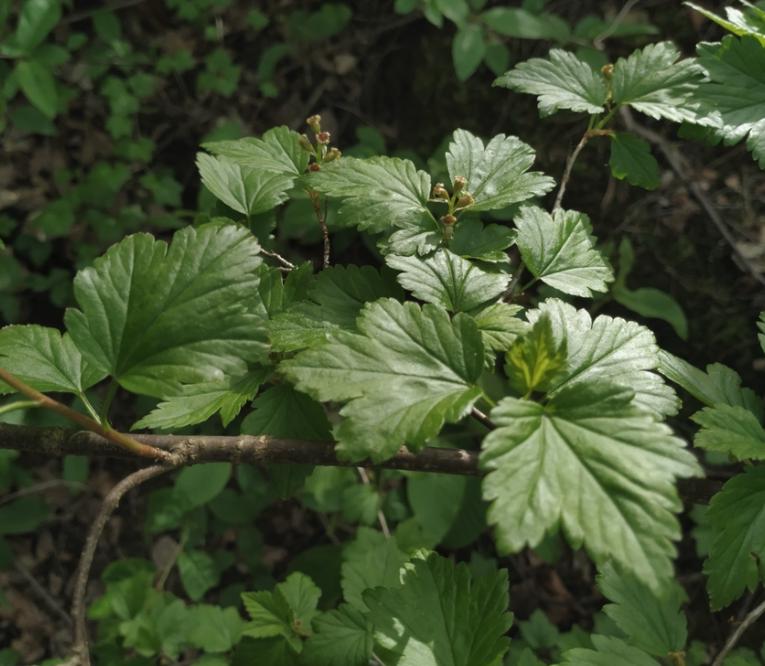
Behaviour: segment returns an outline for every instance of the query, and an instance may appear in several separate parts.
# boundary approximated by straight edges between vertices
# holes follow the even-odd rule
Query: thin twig
[[[629,13],[638,3],[641,0],[628,0],[605,30],[604,30],[593,39],[593,44],[596,49],[601,50],[603,49],[603,42],[613,34]]]
[[[74,482],[63,479],[54,479],[42,482],[22,488],[16,491],[0,497],[0,506],[11,502],[19,498],[43,492],[49,489],[62,486],[79,490],[84,490],[88,488],[88,485],[78,482]]]
[[[130,436],[104,426],[93,419],[36,390],[11,373],[0,367],[0,379],[20,393],[31,399],[39,406],[57,413],[84,428],[100,435],[104,438],[144,458],[170,460],[167,453],[139,442]]]
[[[260,253],[272,258],[279,262],[284,268],[290,271],[296,268],[295,264],[291,262],[278,253],[264,249],[261,246]]]
[[[310,189],[308,192],[310,200],[321,230],[323,241],[323,254],[322,269],[328,268],[330,264],[331,248],[329,233],[327,225],[325,212],[323,211],[319,193]]]
[[[563,197],[565,193],[567,185],[570,179],[573,167],[579,155],[590,139],[599,136],[609,136],[613,134],[612,130],[605,129],[593,128],[585,131],[574,149],[568,158],[565,167],[558,192],[553,207],[553,213],[561,208]]]
[[[95,553],[100,537],[107,522],[119,504],[122,497],[130,490],[145,482],[173,469],[172,465],[154,465],[139,470],[127,476],[114,486],[104,499],[100,510],[88,533],[78,566],[74,591],[73,595],[72,616],[74,620],[74,640],[73,651],[82,666],[90,666],[90,661],[86,615],[86,606],[85,602],[86,590],[90,572]]]
[[[471,416],[483,425],[490,430],[494,430],[497,426],[484,412],[474,406],[471,410]]]
[[[652,130],[636,122],[627,108],[622,108],[621,113],[627,128],[657,146],[676,175],[694,197],[730,247],[740,263],[759,284],[765,286],[765,278],[741,251],[734,236],[706,194],[694,179],[689,176],[683,165],[682,160],[676,148],[669,143],[666,139]]]
[[[382,532],[387,540],[390,538],[391,534],[386,518],[382,509],[378,509],[377,514],[378,521]],[[369,486],[371,485],[369,477],[366,471],[363,467],[357,467],[358,474],[363,484]]]
[[[70,627],[72,626],[72,619],[60,605],[51,595],[29,571],[15,559],[13,565],[16,571],[20,574],[33,590],[49,609],[57,615]]]
[[[745,631],[759,619],[765,612],[765,601],[748,613],[739,626],[735,629],[722,649],[713,662],[711,666],[722,666],[725,660],[728,655],[738,642]]]

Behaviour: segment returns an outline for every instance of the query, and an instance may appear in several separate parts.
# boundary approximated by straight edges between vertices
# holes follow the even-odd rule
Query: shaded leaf
[[[622,132],[615,132],[611,137],[611,149],[609,163],[612,175],[621,180],[626,180],[631,184],[649,190],[656,189],[660,183],[660,173],[658,163],[651,153],[650,145],[642,139],[631,134]]]

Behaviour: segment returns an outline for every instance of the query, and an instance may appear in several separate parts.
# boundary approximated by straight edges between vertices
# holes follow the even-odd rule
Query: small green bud
[[[609,81],[612,77],[614,69],[614,65],[610,63],[602,66],[601,71],[602,75]]]
[[[327,153],[323,161],[326,162],[330,162],[338,159],[342,156],[342,152],[337,148],[333,146]]]
[[[456,208],[464,208],[469,206],[475,203],[475,198],[468,192],[464,192],[458,199],[456,203]]]
[[[325,131],[321,131],[316,134],[316,139],[319,144],[326,145],[330,144],[331,136],[330,132]]]
[[[299,141],[301,147],[305,150],[309,152],[313,152],[313,146],[306,134],[301,134]]]
[[[443,183],[439,182],[434,185],[431,195],[431,198],[446,200],[448,200],[449,196],[448,192],[445,188]]]
[[[306,123],[314,132],[319,133],[321,130],[321,115],[315,114],[306,119]]]
[[[453,184],[453,190],[455,194],[459,193],[464,189],[467,184],[467,179],[463,176],[455,176]]]

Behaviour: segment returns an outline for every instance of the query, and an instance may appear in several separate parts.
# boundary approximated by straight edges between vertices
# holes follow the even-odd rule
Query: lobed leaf
[[[704,565],[704,570],[708,577],[707,585],[712,608],[716,610],[726,606],[741,596],[745,589],[754,590],[757,584],[765,581],[765,571],[761,564],[765,557],[765,466],[753,466],[729,480],[713,498],[706,513],[706,521],[711,531],[712,542],[709,556]]]
[[[611,84],[612,99],[615,105],[628,105],[638,111],[656,119],[664,118],[675,122],[694,121],[699,122],[699,104],[694,94],[704,76],[704,70],[692,59],[679,60],[681,52],[670,42],[659,42],[647,46],[634,52],[628,58],[620,58],[614,66]]]
[[[554,187],[554,180],[539,172],[528,172],[535,159],[535,151],[516,137],[498,134],[485,145],[481,139],[464,130],[455,130],[446,157],[448,171],[453,182],[458,175],[467,179],[466,188],[476,201],[468,209],[473,212],[495,210],[545,194]]]
[[[531,206],[523,206],[514,221],[519,232],[516,241],[525,265],[533,275],[561,292],[577,296],[592,297],[593,292],[607,292],[607,283],[613,281],[613,272],[606,259],[595,249],[590,220],[585,214],[574,211],[556,210],[552,216],[540,208]]]
[[[675,486],[675,478],[700,474],[699,466],[678,438],[673,436],[669,428],[633,406],[633,392],[595,378],[562,388],[545,404],[505,397],[490,414],[497,427],[484,440],[479,464],[488,474],[484,481],[484,498],[492,503],[487,518],[496,528],[497,547],[503,552],[516,552],[525,546],[537,546],[545,535],[561,528],[574,548],[583,546],[599,565],[612,558],[653,586],[672,572],[673,542],[681,536],[676,515],[682,508]]]
[[[541,116],[548,116],[560,110],[568,110],[596,115],[604,111],[607,98],[607,89],[603,77],[594,71],[589,65],[578,58],[572,53],[558,49],[553,49],[549,52],[548,59],[534,58],[521,63],[494,81],[494,85],[505,87],[520,92],[537,96]]]
[[[126,389],[138,393],[160,397],[178,394],[181,385],[217,381],[246,374],[249,363],[265,360],[267,349],[261,316],[257,314],[259,305],[257,267],[261,262],[258,243],[246,229],[233,225],[208,224],[178,230],[169,246],[147,234],[132,235],[113,246],[90,267],[80,271],[74,279],[74,295],[81,309],[67,309],[65,321],[72,339],[94,371],[111,375]]]
[[[487,269],[457,255],[444,247],[427,257],[387,255],[386,264],[399,272],[398,279],[401,285],[419,299],[423,301],[440,305],[452,312],[465,312],[474,310],[499,297],[506,291],[511,277],[509,273],[493,268]]]
[[[504,635],[512,624],[512,615],[507,612],[508,600],[507,572],[503,570],[474,579],[466,563],[456,564],[435,554],[421,553],[402,569],[401,586],[393,589],[378,588],[365,593],[364,600],[370,610],[370,618],[375,628],[375,641],[391,653],[390,666],[485,666],[498,663],[507,650],[509,642]]]
[[[68,334],[62,334],[56,329],[33,325],[11,325],[0,329],[0,366],[12,373],[31,386],[41,392],[62,392],[80,394],[103,379],[106,373],[88,364]],[[0,382],[0,392],[11,392],[11,388]]]
[[[653,335],[649,329],[634,322],[602,315],[593,320],[585,310],[579,310],[557,299],[547,299],[535,310],[529,311],[527,317],[532,324],[546,312],[551,318],[553,334],[557,342],[566,341],[568,353],[567,369],[554,381],[549,389],[553,395],[559,391],[592,380],[602,380],[628,388],[634,393],[632,404],[645,412],[658,417],[675,413],[678,405],[677,397],[656,372],[659,363],[658,348]]]
[[[345,419],[335,430],[339,453],[348,459],[357,460],[367,457],[379,462],[391,456],[404,444],[416,451],[438,433],[445,422],[456,422],[465,416],[481,392],[476,383],[482,369],[484,351],[479,329],[468,315],[458,314],[451,320],[443,308],[433,305],[418,306],[413,303],[400,303],[392,299],[382,299],[365,306],[357,321],[359,333],[335,332],[327,344],[300,353],[294,359],[283,362],[280,367],[282,373],[301,390],[323,402],[334,401],[346,403],[340,413]]]

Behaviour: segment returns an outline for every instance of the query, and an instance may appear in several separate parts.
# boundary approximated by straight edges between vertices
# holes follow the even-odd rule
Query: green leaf
[[[16,46],[26,52],[30,52],[45,40],[50,31],[56,26],[61,17],[61,5],[60,0],[26,0],[22,3],[15,35]]]
[[[227,157],[216,157],[198,152],[196,161],[202,182],[212,194],[232,209],[248,217],[269,211],[288,199],[287,191],[293,187],[294,177],[281,173],[266,171],[252,167],[243,167]]]
[[[48,518],[50,511],[47,505],[40,497],[30,496],[16,499],[0,506],[0,536],[22,534],[38,530],[41,524]]]
[[[287,602],[292,612],[292,625],[296,632],[302,635],[311,635],[311,622],[317,613],[317,607],[322,592],[309,577],[299,572],[291,573],[284,582],[278,585],[278,590]]]
[[[485,146],[481,139],[464,130],[455,130],[446,156],[447,166],[452,182],[458,175],[467,179],[466,189],[471,193],[476,202],[467,209],[473,212],[495,210],[545,194],[554,187],[554,180],[539,172],[528,172],[535,159],[535,150],[514,136],[496,135]]]
[[[510,643],[505,634],[512,624],[512,616],[508,611],[508,587],[507,572],[503,570],[476,579],[472,578],[469,567],[465,563],[458,564],[434,554],[422,553],[403,569],[400,587],[392,589],[379,588],[365,592],[364,599],[370,610],[370,618],[375,628],[375,641],[392,654],[391,664],[398,666],[485,666],[499,663]]]
[[[755,415],[751,411],[739,406],[719,404],[713,407],[705,408],[690,418],[702,427],[694,439],[694,444],[703,449],[727,453],[739,460],[760,460],[765,459],[765,431]]]
[[[683,652],[687,641],[687,622],[680,605],[687,599],[683,588],[674,580],[668,581],[659,591],[653,590],[631,574],[623,571],[609,563],[603,567],[598,580],[598,586],[602,593],[612,602],[604,607],[604,611],[628,637],[631,645],[657,657],[666,657],[670,652]]]
[[[393,278],[393,272],[385,270],[381,273],[370,266],[332,266],[322,271],[309,289],[307,299],[296,303],[286,311],[276,316],[268,325],[272,346],[278,351],[295,351],[320,344],[327,340],[330,333],[342,329],[355,332],[357,317],[366,303],[388,296],[399,298],[403,296],[403,292]]]
[[[703,71],[693,59],[678,60],[681,52],[670,42],[659,42],[647,46],[634,52],[627,58],[620,58],[614,66],[611,87],[613,103],[617,105],[629,105],[634,109],[655,119],[664,118],[675,122],[690,121],[698,121],[699,104],[694,97],[694,93],[703,77]]]
[[[408,558],[399,549],[394,539],[387,539],[381,532],[365,527],[359,527],[354,540],[348,543],[343,550],[341,572],[341,583],[344,599],[352,606],[362,611],[368,610],[363,600],[363,594],[366,590],[378,587],[395,587],[399,582],[399,571]]]
[[[405,443],[413,451],[418,450],[439,432],[445,422],[455,423],[465,416],[482,392],[476,383],[481,372],[484,352],[480,334],[474,321],[468,315],[458,314],[451,321],[446,311],[435,305],[420,307],[413,303],[400,303],[391,299],[382,299],[366,306],[357,320],[358,334],[339,331],[326,345],[299,353],[294,359],[281,363],[280,370],[296,387],[323,402],[334,401],[346,403],[340,413],[345,419],[335,430],[339,453],[345,458],[359,460],[368,456],[377,462],[389,458]]]
[[[272,592],[250,592],[242,594],[242,600],[251,620],[245,627],[243,634],[255,638],[262,638],[283,636],[294,652],[301,652],[303,645],[302,639],[312,634],[311,621],[317,612],[316,607],[322,592],[308,577],[300,573],[293,573],[282,583],[278,584]]]
[[[170,430],[204,422],[220,411],[221,421],[225,428],[238,414],[245,403],[253,398],[261,385],[271,373],[270,369],[258,369],[240,377],[228,377],[221,381],[187,385],[183,386],[179,394],[167,397],[150,413],[131,426],[131,430],[143,428]]]
[[[642,651],[629,645],[619,638],[596,635],[592,635],[592,642],[595,649],[583,648],[575,648],[565,652],[560,666],[613,666],[617,664],[621,666],[661,666],[658,662]]]
[[[284,126],[269,129],[261,138],[250,137],[234,140],[209,142],[202,144],[203,148],[214,155],[227,158],[241,166],[255,168],[259,170],[287,175],[300,176],[305,172],[309,159],[309,154],[300,144],[300,134]]]
[[[0,365],[40,392],[62,392],[80,394],[103,379],[105,373],[95,369],[85,361],[68,334],[62,334],[56,329],[33,325],[13,325],[0,329]],[[0,382],[0,391],[7,392],[12,389]]]
[[[454,229],[454,234],[449,244],[449,250],[462,257],[490,262],[502,262],[507,261],[508,256],[505,250],[515,242],[517,233],[511,228],[495,224],[483,225],[479,219],[467,217],[467,219],[461,218]]]
[[[420,300],[440,305],[452,312],[465,312],[474,310],[502,295],[507,289],[511,277],[509,273],[485,269],[474,263],[457,255],[444,247],[427,257],[387,255],[386,262],[393,269],[399,271],[398,279],[402,286]]]
[[[454,542],[461,543],[460,547],[471,543],[485,528],[483,505],[480,499],[480,484],[478,479],[462,476],[443,474],[417,474],[409,476],[406,487],[408,500],[415,518],[426,535],[430,545],[444,544],[448,547],[455,547]],[[449,502],[443,501],[448,496]]]
[[[467,80],[476,70],[481,63],[486,52],[486,47],[484,31],[480,25],[473,23],[468,23],[459,28],[452,42],[452,58],[457,78],[461,81]]]
[[[656,189],[660,183],[660,173],[658,163],[651,153],[650,145],[642,139],[631,134],[622,132],[615,132],[611,137],[610,167],[612,175],[617,179],[626,180],[631,184],[649,190]]]
[[[190,509],[199,506],[203,506],[212,500],[225,488],[231,475],[231,462],[200,464],[184,468],[179,474],[175,482],[174,494],[185,502],[186,506]]]
[[[513,69],[496,79],[494,85],[509,88],[515,91],[537,96],[540,114],[543,118],[563,109],[594,115],[603,112],[608,93],[604,79],[587,64],[568,51],[554,49],[549,52],[549,59],[533,58],[519,64]]]
[[[528,323],[516,316],[523,311],[522,307],[501,302],[490,305],[473,315],[475,321],[481,333],[484,346],[487,350],[496,351],[506,351],[519,336],[527,332],[529,328]]]
[[[574,548],[583,546],[599,565],[612,558],[653,586],[671,573],[675,551],[672,542],[680,537],[680,527],[674,515],[682,508],[675,486],[675,478],[697,475],[700,471],[695,459],[668,427],[632,406],[632,390],[594,379],[564,388],[545,404],[505,397],[490,414],[498,427],[484,439],[480,465],[489,474],[484,480],[484,498],[492,502],[487,519],[497,527],[497,546],[504,554],[539,544],[545,535],[561,528]]]
[[[519,233],[516,241],[525,265],[535,277],[564,293],[591,298],[594,292],[607,292],[607,283],[613,280],[612,270],[602,255],[595,249],[590,220],[585,214],[574,211],[556,210],[552,216],[540,208],[531,206],[523,206],[515,220]]]
[[[710,110],[708,118],[729,145],[736,143],[749,134],[748,146],[761,169],[765,169],[765,80],[762,73],[765,69],[765,47],[754,37],[739,37],[727,36],[719,43],[702,43],[697,46],[699,61],[711,78],[698,89],[697,96]]]
[[[567,360],[566,343],[565,339],[556,341],[553,335],[550,319],[547,315],[542,315],[525,335],[514,342],[506,355],[505,371],[510,386],[518,395],[528,396],[535,391],[545,391],[556,376],[565,368]]]
[[[237,644],[241,635],[243,623],[236,609],[231,607],[223,608],[214,605],[200,604],[191,608],[189,616],[189,623],[191,630],[187,633],[192,644],[208,653],[223,653],[228,651]],[[228,664],[227,660],[222,664]]]
[[[220,573],[213,558],[205,552],[200,550],[183,551],[178,558],[177,564],[183,586],[187,594],[192,601],[200,601],[211,588],[218,584],[220,577]]]
[[[708,365],[705,372],[696,368],[680,358],[661,350],[659,354],[659,361],[658,370],[669,380],[679,385],[699,401],[710,407],[720,404],[743,407],[756,415],[758,419],[762,419],[765,413],[761,399],[750,389],[741,386],[741,378],[735,371],[724,365],[717,363]]]
[[[523,39],[546,40],[564,43],[570,39],[570,29],[566,21],[554,14],[548,12],[534,13],[522,8],[508,8],[497,7],[488,10],[481,15],[482,21],[492,30],[504,36]]]
[[[252,404],[253,410],[243,421],[241,428],[243,434],[258,435],[265,434],[277,437],[326,441],[331,438],[329,422],[321,405],[304,394],[300,393],[287,384],[279,384],[264,391]]]
[[[208,224],[178,230],[169,246],[147,234],[130,235],[110,249],[90,267],[79,271],[74,281],[75,297],[81,309],[68,309],[65,316],[66,325],[74,342],[93,369],[112,375],[123,387],[132,392],[160,397],[176,394],[181,385],[223,380],[226,376],[242,376],[248,371],[248,364],[264,360],[266,353],[265,337],[259,307],[257,266],[261,263],[258,243],[244,228],[233,225]]]
[[[568,362],[566,370],[552,384],[549,390],[553,393],[592,380],[603,380],[629,388],[634,394],[633,405],[645,412],[658,416],[673,414],[677,411],[678,401],[676,395],[655,371],[658,365],[658,348],[653,335],[649,329],[634,322],[602,315],[593,320],[585,310],[579,310],[557,299],[548,299],[541,304],[537,310],[528,311],[527,317],[532,324],[544,313],[548,313],[551,319],[553,334],[557,342],[567,340]]]
[[[706,513],[706,522],[711,529],[712,547],[703,569],[708,577],[707,585],[712,607],[715,611],[726,606],[741,596],[745,589],[754,590],[758,583],[765,582],[765,570],[762,565],[765,555],[765,466],[753,466],[726,482],[722,490],[713,497]]]
[[[365,159],[344,157],[322,166],[321,170],[310,174],[306,179],[309,187],[330,197],[343,199],[339,212],[340,218],[362,230],[377,232],[390,231],[393,227],[417,229],[436,224],[427,207],[430,190],[430,177],[425,173],[417,170],[413,163],[404,159],[385,157],[374,157]]]
[[[34,59],[19,60],[14,71],[15,77],[22,91],[29,101],[45,116],[50,119],[56,116],[58,109],[58,98],[55,81],[49,67]]]
[[[734,7],[725,7],[726,18],[723,18],[706,9],[691,2],[683,2],[685,4],[735,35],[755,37],[765,47],[765,16],[763,10],[746,2],[744,11]]]
[[[322,614],[315,619],[313,624],[315,632],[305,645],[304,657],[307,662],[315,666],[367,666],[372,655],[373,645],[372,627],[365,614],[348,604],[343,604],[337,609]]]
[[[662,319],[671,325],[679,337],[685,340],[688,336],[688,323],[683,309],[672,296],[658,289],[650,288],[629,289],[626,284],[626,279],[634,264],[634,252],[631,243],[628,238],[623,238],[619,245],[618,251],[619,259],[619,268],[615,284],[612,287],[612,294],[615,300],[622,305],[645,317]]]

